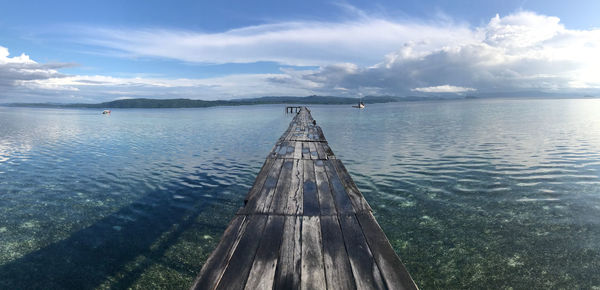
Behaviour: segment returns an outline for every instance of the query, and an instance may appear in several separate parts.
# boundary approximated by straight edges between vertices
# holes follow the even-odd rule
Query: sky
[[[501,1],[447,0],[415,1],[272,1],[160,1],[154,0],[104,1],[12,1],[0,0],[0,103],[17,102],[90,103],[130,98],[185,98],[210,100],[270,96],[292,96],[325,95],[359,97],[370,95],[418,96],[456,96],[519,92],[549,92],[573,96],[600,95],[600,16],[600,1],[505,0]]]

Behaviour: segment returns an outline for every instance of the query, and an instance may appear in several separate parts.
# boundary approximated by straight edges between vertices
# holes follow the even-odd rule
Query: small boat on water
[[[352,107],[361,109],[365,108],[365,106],[363,102],[361,101],[357,104],[359,105],[353,105]]]
[[[107,114],[111,114],[111,110],[105,110],[101,113],[104,115]]]

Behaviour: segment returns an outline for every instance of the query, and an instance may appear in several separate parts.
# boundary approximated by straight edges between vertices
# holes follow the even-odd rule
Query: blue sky
[[[520,91],[544,91],[580,94],[596,93],[600,86],[597,51],[600,51],[600,17],[594,15],[600,8],[600,1],[392,1],[81,1],[3,1],[0,11],[0,102],[93,102],[132,97],[222,99],[271,95],[304,95],[313,94],[355,96],[378,94],[393,95],[469,94]]]

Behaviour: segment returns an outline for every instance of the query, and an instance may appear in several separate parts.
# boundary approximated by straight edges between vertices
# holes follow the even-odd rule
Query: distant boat
[[[105,110],[101,113],[104,114],[111,114],[111,110]]]
[[[363,102],[361,101],[357,104],[359,105],[353,105],[352,107],[361,109],[365,108],[365,106]]]

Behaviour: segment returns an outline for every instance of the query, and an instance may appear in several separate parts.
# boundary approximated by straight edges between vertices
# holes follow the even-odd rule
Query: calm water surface
[[[371,206],[390,241],[422,289],[475,288],[600,288],[600,113],[600,100],[474,100],[470,101],[424,102],[370,105],[361,111],[345,106],[311,106],[315,120],[321,125],[334,152],[342,159]],[[111,116],[101,116],[97,110],[61,110],[0,107],[0,288],[188,288],[243,199],[266,156],[291,119],[283,113],[283,106],[251,106],[199,109],[115,110]]]

